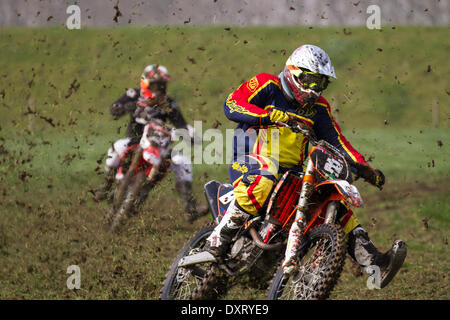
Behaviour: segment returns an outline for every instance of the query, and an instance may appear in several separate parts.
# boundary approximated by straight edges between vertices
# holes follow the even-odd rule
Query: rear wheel
[[[323,224],[313,229],[309,232],[306,249],[302,250],[300,262],[296,270],[288,277],[284,275],[280,267],[275,274],[268,292],[267,298],[271,300],[313,300],[326,299],[334,287],[342,271],[345,262],[346,250],[345,234],[339,225]]]
[[[194,265],[183,267],[178,267],[179,262],[183,257],[203,251],[207,238],[213,231],[216,225],[213,222],[204,226],[199,230],[186,242],[184,246],[179,252],[172,264],[167,274],[163,283],[163,287],[160,292],[160,299],[165,300],[185,300],[195,298],[194,293],[197,287],[201,286],[204,279],[209,277],[214,269],[213,267],[213,263],[207,263]],[[199,298],[197,293],[197,298]]]

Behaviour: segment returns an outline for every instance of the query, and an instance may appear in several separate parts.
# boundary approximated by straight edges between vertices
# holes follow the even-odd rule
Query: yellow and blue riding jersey
[[[277,160],[281,171],[288,169],[296,169],[300,170],[307,154],[308,148],[307,140],[301,133],[295,133],[288,128],[274,124],[270,119],[270,109],[275,108],[286,112],[290,115],[298,118],[311,127],[319,140],[325,140],[337,148],[356,162],[367,164],[363,156],[355,150],[343,135],[339,126],[333,118],[328,102],[321,96],[313,106],[307,110],[298,112],[295,106],[288,101],[283,93],[280,80],[277,76],[266,73],[260,73],[244,83],[227,97],[224,106],[224,112],[228,119],[238,123],[235,133],[233,144],[233,154],[232,165],[241,157],[250,154],[273,158]]]

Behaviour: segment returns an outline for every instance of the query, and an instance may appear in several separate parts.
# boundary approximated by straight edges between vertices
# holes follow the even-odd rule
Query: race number
[[[234,199],[234,192],[232,189],[231,191],[225,194],[220,197],[219,196],[219,200],[222,204],[226,204],[230,202]]]
[[[328,158],[324,166],[324,170],[331,175],[338,177],[342,171],[343,167],[343,163],[333,158]]]

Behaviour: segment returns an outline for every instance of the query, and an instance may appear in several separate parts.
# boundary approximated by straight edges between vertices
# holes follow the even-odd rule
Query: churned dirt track
[[[414,183],[401,184],[395,183],[386,185],[382,192],[371,193],[364,197],[366,209],[357,216],[367,230],[380,251],[386,251],[395,239],[404,239],[408,246],[408,254],[403,267],[390,285],[382,290],[368,290],[366,286],[366,278],[361,271],[349,258],[342,276],[331,299],[449,299],[448,288],[450,284],[448,274],[450,270],[449,249],[448,245],[450,204],[448,196],[450,192],[450,183],[446,180],[430,182],[419,181]]]
[[[207,28],[160,27],[143,30],[153,38],[150,42],[142,37],[142,28],[84,29],[72,32],[63,28],[2,29],[2,87],[0,93],[0,216],[0,297],[38,299],[66,298],[117,299],[155,299],[168,266],[185,240],[201,225],[211,219],[206,217],[192,225],[187,225],[172,182],[161,186],[151,197],[143,213],[130,219],[116,235],[108,236],[101,227],[108,205],[93,202],[89,191],[96,186],[103,169],[103,156],[110,143],[124,133],[125,124],[113,123],[106,112],[111,102],[137,81],[143,67],[152,61],[166,64],[174,78],[169,90],[176,98],[189,122],[201,119],[205,127],[232,127],[223,114],[221,106],[231,90],[261,71],[278,74],[291,50],[301,43],[314,43],[326,49],[334,61],[340,80],[330,86],[327,96],[347,137],[361,152],[377,155],[376,162],[383,157],[375,149],[382,145],[386,172],[399,170],[402,177],[420,172],[426,187],[389,180],[384,192],[360,188],[366,207],[355,211],[380,249],[387,249],[396,237],[407,240],[410,250],[404,270],[387,290],[373,292],[366,289],[363,278],[356,278],[350,273],[345,273],[333,299],[448,298],[448,291],[441,287],[448,284],[448,219],[444,214],[450,211],[445,178],[433,185],[427,174],[448,173],[446,154],[449,120],[441,106],[441,127],[429,133],[431,113],[429,103],[434,100],[447,101],[449,93],[444,80],[448,78],[448,55],[441,40],[448,37],[448,28],[388,27],[379,33],[356,27],[342,31],[342,27],[328,28]],[[73,291],[66,288],[67,267],[78,264],[81,271],[81,289]],[[215,166],[202,166],[195,180],[197,191],[202,189],[204,170],[213,178],[219,177]],[[245,289],[231,297],[243,298],[264,297],[263,293]],[[422,86],[417,86],[417,79],[424,79]],[[367,128],[378,128],[371,133]],[[408,162],[414,156],[420,159]]]
[[[109,235],[102,229],[103,215],[109,206],[91,201],[89,192],[83,191],[77,195],[73,194],[36,206],[29,204],[20,196],[10,193],[3,199],[2,214],[9,218],[0,224],[1,298],[54,299],[86,298],[91,299],[157,299],[164,276],[172,260],[187,238],[211,218],[207,216],[188,226],[182,214],[181,204],[174,195],[167,192],[171,187],[169,183],[156,190],[142,213],[127,220],[117,234]],[[438,183],[423,184],[387,185],[382,192],[371,192],[364,198],[367,207],[359,212],[358,216],[380,250],[387,250],[394,238],[402,238],[408,243],[409,253],[404,267],[391,285],[380,291],[367,290],[364,277],[356,277],[354,267],[348,258],[342,277],[330,299],[448,299],[448,272],[450,265],[448,258],[448,228],[439,218],[417,210],[428,199],[442,200],[450,192],[450,186],[445,180]],[[82,280],[80,290],[68,290],[66,286],[67,277],[66,270],[69,265],[80,265]],[[230,291],[229,299],[264,299],[265,291],[238,287]]]

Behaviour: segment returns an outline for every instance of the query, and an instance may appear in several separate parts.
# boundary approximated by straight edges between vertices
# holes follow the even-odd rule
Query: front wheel
[[[142,171],[135,176],[134,182],[130,184],[126,184],[124,183],[119,185],[117,191],[120,193],[126,193],[123,197],[114,203],[112,209],[112,214],[110,214],[110,226],[109,231],[114,233],[114,231],[121,221],[123,217],[127,216],[132,210],[135,206],[138,200],[139,193],[144,183],[146,178],[145,173]]]
[[[215,223],[211,223],[204,226],[199,230],[186,242],[184,246],[179,252],[166,275],[160,294],[160,299],[165,300],[183,300],[192,299],[194,291],[202,282],[204,278],[212,268],[212,263],[206,264],[183,267],[178,267],[179,261],[186,256],[203,251],[207,238],[213,231],[215,227]]]
[[[323,224],[311,230],[307,236],[307,244],[304,250],[300,253],[301,257],[298,267],[289,277],[285,276],[280,266],[275,274],[268,291],[267,298],[271,300],[313,300],[326,299],[334,287],[342,271],[345,262],[346,252],[346,245],[344,232],[340,226],[333,224]]]

